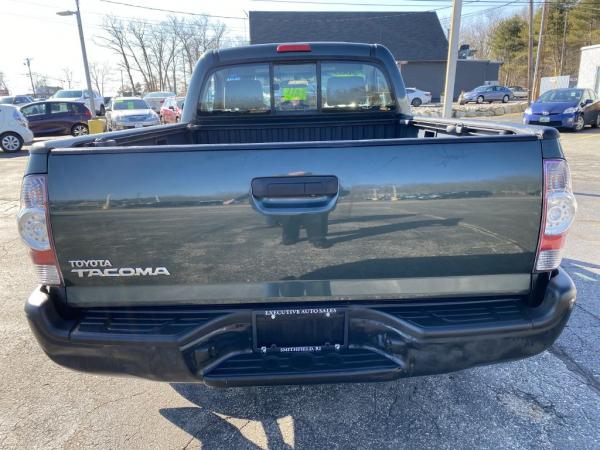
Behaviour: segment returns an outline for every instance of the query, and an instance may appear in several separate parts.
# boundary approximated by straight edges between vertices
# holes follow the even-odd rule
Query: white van
[[[82,103],[85,104],[91,111],[91,106],[90,97],[87,89],[80,89],[78,90],[60,90],[55,93],[51,98],[52,99]],[[103,116],[105,113],[104,99],[97,91],[93,90],[94,96],[94,106],[96,110],[96,114]]]
[[[28,122],[18,108],[11,105],[0,104],[0,149],[7,153],[18,152],[24,144],[29,146],[33,141],[33,133],[28,127]]]

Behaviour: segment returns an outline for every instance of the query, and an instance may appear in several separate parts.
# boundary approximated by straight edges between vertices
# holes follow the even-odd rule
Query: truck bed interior
[[[337,115],[299,116],[292,123],[288,116],[263,118],[257,117],[248,118],[218,117],[203,120],[200,124],[180,124],[114,133],[106,133],[92,142],[88,137],[73,143],[73,147],[153,146],[176,145],[201,145],[294,142],[317,142],[430,138],[467,137],[485,136],[489,137],[534,136],[541,138],[554,130],[505,124],[493,124],[471,120],[465,121],[426,117],[402,118],[394,114],[389,115],[373,114],[350,118]]]

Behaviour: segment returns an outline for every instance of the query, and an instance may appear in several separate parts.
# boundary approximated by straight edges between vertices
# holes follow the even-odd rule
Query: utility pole
[[[36,94],[35,87],[31,70],[30,63],[32,59],[33,58],[25,58],[24,66],[25,64],[28,68],[28,72],[31,84],[33,96],[37,95]]]
[[[533,4],[533,0],[529,0],[529,11],[528,18],[529,22],[528,45],[528,67],[527,78],[528,100],[528,104],[531,104],[532,100],[532,96],[533,82],[532,78],[533,72],[533,45],[534,41],[533,36],[534,32],[533,25],[533,17],[534,11]]]
[[[548,3],[547,0],[544,1],[542,8],[541,21],[538,39],[538,44],[536,56],[535,70],[533,84],[532,100],[536,99],[539,95],[540,86],[541,78],[541,67],[540,67],[543,50],[543,40],[546,24],[546,19]]]
[[[568,17],[569,7],[566,5],[563,6],[564,10],[564,19],[563,36],[561,52],[560,63],[560,71],[559,75],[563,75],[564,63],[565,52],[566,46],[567,31],[568,23]]]
[[[449,35],[448,55],[447,62],[445,84],[444,94],[443,117],[446,118],[451,118],[452,114],[452,109],[456,72],[459,44],[459,37],[462,6],[462,0],[453,0],[451,24]]]
[[[90,107],[92,115],[92,119],[96,117],[95,102],[95,97],[93,92],[86,50],[82,24],[79,4],[79,0],[75,0],[76,6],[76,11],[61,11],[56,14],[60,16],[65,16],[74,15],[76,16],[79,34],[85,73],[87,85],[88,94],[90,99]]]

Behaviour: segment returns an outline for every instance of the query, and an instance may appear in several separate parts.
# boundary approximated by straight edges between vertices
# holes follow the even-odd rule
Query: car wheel
[[[71,129],[71,135],[75,136],[75,137],[79,136],[88,135],[89,134],[89,130],[87,125],[80,123],[79,124],[75,124]]]
[[[507,103],[509,101],[509,97],[508,95],[504,95],[502,99],[503,104],[504,103]]]
[[[596,121],[591,124],[592,128],[600,128],[600,112],[597,114]]]
[[[484,101],[484,97],[480,95],[481,96],[478,96],[476,101],[478,104],[482,104]]]
[[[105,116],[105,111],[106,113],[105,106],[103,105],[100,106],[100,111],[99,115],[101,116]]]
[[[581,115],[579,115],[576,119],[574,130],[575,131],[580,131],[584,128],[585,124],[584,117]]]
[[[413,99],[411,103],[413,105],[411,106],[417,107],[421,106],[422,102],[423,101],[419,98],[417,97]]]
[[[0,135],[0,147],[3,151],[8,153],[12,153],[20,151],[23,145],[23,140],[20,135],[12,132],[8,132]]]

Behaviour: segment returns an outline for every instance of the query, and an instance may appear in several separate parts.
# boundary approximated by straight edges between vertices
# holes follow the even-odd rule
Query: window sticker
[[[284,87],[282,90],[282,98],[286,101],[306,101],[308,97],[308,89],[305,87]]]

